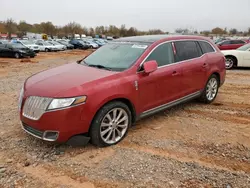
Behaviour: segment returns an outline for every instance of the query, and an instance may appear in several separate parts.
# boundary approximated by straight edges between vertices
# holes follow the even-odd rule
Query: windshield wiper
[[[111,71],[112,71],[112,69],[108,67],[101,65],[97,64],[99,65],[92,64],[88,64],[88,66],[93,67],[95,67],[101,69],[105,69]]]

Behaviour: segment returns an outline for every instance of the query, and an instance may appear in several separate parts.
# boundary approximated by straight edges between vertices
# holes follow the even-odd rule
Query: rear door
[[[186,96],[187,95],[192,94],[203,89],[205,83],[207,79],[207,74],[209,67],[208,60],[206,55],[203,55],[203,53],[197,41],[178,41],[174,43],[174,44],[176,51],[176,62],[177,62],[181,63],[183,76],[181,85],[182,89],[181,92],[182,96]]]
[[[154,72],[148,75],[144,74],[142,69],[138,73],[139,99],[140,109],[144,112],[179,98],[180,96],[182,72],[180,65],[174,63],[174,57],[172,45],[169,41],[168,43],[164,43],[155,48],[151,53],[146,59],[145,62],[152,60],[155,60],[158,64],[158,69]]]
[[[14,57],[14,51],[13,46],[9,44],[5,44],[4,52],[5,50],[4,54],[5,53],[7,57]]]

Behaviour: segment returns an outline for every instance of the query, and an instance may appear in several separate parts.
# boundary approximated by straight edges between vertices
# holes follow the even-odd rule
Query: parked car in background
[[[36,43],[39,47],[40,51],[50,52],[53,51],[57,51],[57,48],[53,45],[45,41],[41,40],[37,41]]]
[[[27,40],[20,40],[16,41],[16,43],[20,43],[29,48],[35,52],[38,53],[40,51],[39,46],[35,44],[31,41]]]
[[[25,46],[20,43],[9,43],[5,44],[0,44],[0,56],[3,57],[12,57],[17,58],[28,57],[32,57],[32,58],[36,56],[36,53],[32,50]]]
[[[23,128],[28,133],[38,138],[49,141],[64,142],[77,139],[85,143],[91,139],[92,144],[103,147],[113,145],[121,141],[126,135],[129,129],[135,121],[178,104],[197,98],[206,103],[210,103],[215,100],[219,87],[225,82],[225,58],[218,48],[209,39],[198,36],[183,36],[154,35],[152,36],[141,36],[122,38],[100,48],[93,53],[76,63],[68,64],[36,74],[26,80],[20,94],[19,104],[20,116]]]
[[[93,39],[93,43],[94,41],[97,45],[98,43],[99,48],[100,47],[106,44],[107,43],[105,43],[98,39]]]
[[[250,43],[249,43],[235,50],[227,50],[221,51],[224,55],[226,59],[226,67],[227,69],[231,69],[237,67],[250,67]]]
[[[93,49],[96,49],[100,46],[98,44],[90,40],[84,40],[83,38],[83,40],[89,47]]]
[[[84,49],[85,50],[90,48],[90,46],[83,41],[81,40],[76,39],[72,39],[72,41],[71,39],[69,43],[75,46],[73,47],[76,49]]]
[[[0,44],[5,44],[10,43],[6,40],[0,40]]]
[[[220,38],[216,40],[215,39],[215,44],[217,44],[228,39],[224,38]]]
[[[57,42],[65,46],[66,46],[67,49],[74,49],[74,45],[73,45],[68,42],[64,40],[59,39],[58,41],[57,39]]]
[[[57,50],[58,51],[63,51],[67,49],[68,48],[64,45],[63,45],[56,41],[49,41],[47,42],[54,46]]]
[[[221,50],[233,50],[238,48],[246,44],[246,42],[242,40],[224,40],[224,41],[217,43],[218,48]]]

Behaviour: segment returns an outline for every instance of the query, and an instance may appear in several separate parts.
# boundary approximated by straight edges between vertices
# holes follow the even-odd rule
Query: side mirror
[[[150,60],[152,61],[148,61],[143,64],[143,68],[145,73],[148,74],[149,74],[157,70],[158,66],[157,62],[154,60]]]

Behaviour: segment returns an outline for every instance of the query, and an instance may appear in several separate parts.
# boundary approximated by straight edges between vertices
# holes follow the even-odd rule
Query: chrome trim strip
[[[159,106],[143,112],[139,117],[139,118],[143,118],[144,117],[158,112],[174,106],[186,101],[193,99],[201,95],[202,92],[200,91],[196,91],[198,92],[193,93],[181,98],[170,102]]]
[[[161,45],[168,43],[178,42],[183,41],[193,41],[200,42],[198,41],[205,42],[206,42],[211,45],[214,50],[214,52],[205,53],[203,54],[199,57],[190,59],[183,61],[181,61],[177,62],[162,66],[158,67],[159,68],[157,69],[162,68],[169,66],[175,65],[180,63],[184,63],[195,59],[199,59],[203,57],[205,55],[211,53],[216,53],[218,52],[211,43],[205,40],[193,39],[184,39],[186,40],[181,39],[179,40],[172,40],[163,42],[154,47],[151,51],[143,60],[140,64],[139,66],[139,70],[140,70],[143,64],[146,60],[153,52],[155,49]],[[138,71],[137,69],[137,73],[140,73],[144,71]]]

